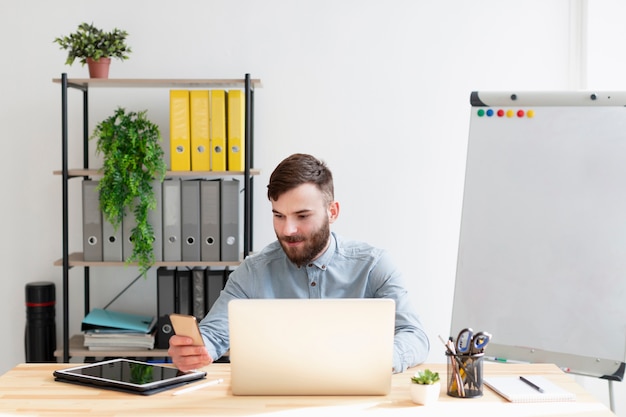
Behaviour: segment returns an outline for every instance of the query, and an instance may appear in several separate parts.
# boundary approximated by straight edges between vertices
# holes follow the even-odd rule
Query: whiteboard
[[[618,380],[623,379],[626,350],[626,107],[626,96],[622,93],[486,93],[473,92],[472,106],[451,332],[453,337],[464,327],[492,333],[493,338],[486,350],[486,356],[533,362],[551,362],[576,373]]]

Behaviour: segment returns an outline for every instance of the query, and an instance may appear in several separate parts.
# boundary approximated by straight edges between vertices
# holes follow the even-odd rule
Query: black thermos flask
[[[54,355],[54,351],[56,347],[55,304],[55,285],[51,282],[35,282],[27,284],[25,289],[26,295],[26,318],[25,341],[25,352],[26,362],[56,362]]]

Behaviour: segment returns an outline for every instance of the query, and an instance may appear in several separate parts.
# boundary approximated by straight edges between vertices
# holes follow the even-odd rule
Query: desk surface
[[[423,365],[393,376],[392,389],[390,395],[356,397],[334,396],[312,397],[296,396],[244,397],[232,395],[230,391],[230,364],[213,364],[205,368],[208,379],[224,378],[224,383],[180,395],[171,395],[176,390],[166,391],[150,396],[141,396],[53,381],[53,369],[67,368],[76,364],[56,364],[21,364],[0,377],[0,415],[57,416],[199,416],[261,416],[266,417],[338,415],[395,416],[428,416],[445,415],[452,416],[497,415],[510,417],[525,416],[615,416],[608,408],[596,400],[569,376],[555,366],[547,364],[534,364],[530,365],[485,363],[484,376],[538,374],[543,375],[564,388],[576,394],[576,402],[564,402],[515,404],[507,402],[486,387],[482,398],[460,399],[446,396],[444,382],[439,402],[426,406],[420,406],[411,402],[409,395],[410,376],[420,369],[428,368],[438,371],[445,382],[445,364]]]

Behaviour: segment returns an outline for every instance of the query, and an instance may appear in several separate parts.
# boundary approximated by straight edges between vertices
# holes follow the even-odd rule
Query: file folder
[[[148,223],[152,226],[154,236],[153,245],[154,260],[157,262],[163,261],[163,243],[162,200],[162,182],[159,180],[153,180],[152,187],[156,202],[156,207],[148,212]]]
[[[223,180],[221,183],[221,193],[220,197],[221,201],[221,255],[222,261],[239,261],[239,247],[240,243],[239,230],[239,181],[235,179]]]
[[[227,116],[228,132],[227,143],[228,141],[228,171],[244,171],[245,161],[245,98],[243,90],[232,90],[228,92],[228,101],[227,106],[228,112]]]
[[[195,180],[182,181],[181,198],[182,239],[181,243],[182,249],[182,261],[200,261],[200,181]]]
[[[122,243],[122,227],[118,227],[117,231],[112,224],[102,215],[102,241],[103,261],[120,262],[123,260]]]
[[[206,300],[206,309],[207,313],[208,313],[219,296],[225,284],[225,270],[208,269],[206,272],[206,286],[205,284],[206,292],[205,298]]]
[[[169,346],[169,340],[173,332],[172,326],[169,318],[169,314],[175,313],[176,307],[176,291],[175,268],[159,267],[156,272],[157,284],[157,328],[155,334],[155,348],[160,349],[167,349]]]
[[[192,297],[191,274],[190,270],[181,268],[177,268],[176,273],[177,295],[176,313],[190,315],[192,314]]]
[[[86,261],[103,261],[102,242],[102,212],[99,205],[99,192],[97,189],[98,181],[94,180],[83,180],[82,185],[82,207],[83,229],[83,259]]]
[[[189,90],[170,90],[170,163],[172,171],[189,171],[191,168],[190,145],[190,113]]]
[[[220,184],[221,180],[205,180],[200,183],[200,208],[201,212],[200,219],[200,225],[201,261],[211,262],[212,261],[220,261]]]
[[[82,331],[89,331],[93,330],[98,331],[123,331],[149,333],[156,323],[156,317],[131,314],[95,308],[91,310],[89,314],[83,319],[81,326]]]
[[[163,200],[163,261],[182,261],[181,248],[181,181],[177,179],[164,180],[162,184]]]
[[[171,337],[174,333],[172,325],[170,320],[169,315],[164,315],[158,317],[155,334],[155,340],[154,347],[157,349],[163,349],[165,350],[169,348],[169,341]]]
[[[175,313],[176,305],[176,293],[175,270],[174,268],[160,267],[157,270],[157,316],[160,317]]]
[[[210,171],[210,134],[209,111],[209,90],[190,90],[190,130],[191,152],[191,171]]]
[[[227,167],[226,130],[226,94],[225,90],[210,90],[210,138],[211,150],[210,154],[212,171],[226,171]]]
[[[205,268],[196,268],[191,271],[192,279],[192,313],[198,321],[202,320],[206,314],[205,303]]]

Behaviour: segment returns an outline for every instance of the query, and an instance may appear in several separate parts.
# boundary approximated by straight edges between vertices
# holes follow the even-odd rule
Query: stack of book
[[[84,346],[90,350],[95,351],[109,351],[125,349],[140,350],[144,349],[147,350],[154,348],[155,339],[153,331],[156,323],[156,317],[152,316],[144,316],[99,309],[93,309],[83,320],[81,329],[84,333]]]

